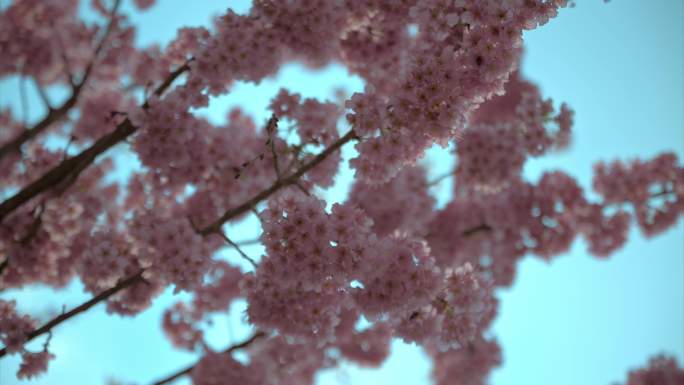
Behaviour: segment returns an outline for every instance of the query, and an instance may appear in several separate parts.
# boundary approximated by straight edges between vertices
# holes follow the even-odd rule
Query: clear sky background
[[[645,239],[634,229],[626,246],[605,261],[589,256],[582,241],[577,241],[569,252],[548,263],[529,256],[519,266],[519,273],[512,288],[500,291],[501,309],[492,331],[503,347],[504,365],[492,375],[491,385],[607,385],[624,378],[627,369],[643,365],[651,355],[661,352],[672,354],[684,364],[684,225],[680,219],[676,227],[653,239]],[[615,0],[606,4],[598,0],[583,0],[574,8],[564,10],[547,25],[526,35],[525,75],[540,84],[544,95],[569,103],[576,112],[574,143],[568,151],[529,162],[524,173],[533,181],[545,170],[561,169],[576,177],[585,188],[590,188],[592,165],[599,160],[651,157],[663,151],[673,151],[684,159],[684,0]],[[36,385],[105,384],[108,377],[143,385],[196,360],[196,355],[174,351],[160,329],[162,310],[185,295],[172,296],[170,289],[148,310],[134,318],[109,317],[101,305],[56,329],[50,348],[57,355],[47,374],[31,382]],[[332,98],[334,87],[343,86],[349,93],[363,89],[363,83],[340,66],[331,66],[311,74],[298,65],[287,65],[278,76],[259,85],[236,85],[231,95],[217,98],[203,114],[220,123],[231,106],[240,105],[260,122],[267,118],[266,104],[282,85],[309,97]],[[241,12],[249,8],[249,1],[201,0],[158,0],[159,5],[132,18],[139,28],[138,41],[141,45],[168,42],[180,26],[208,25],[211,16],[230,6]],[[420,385],[429,383],[429,364],[417,347],[395,342],[391,358],[378,370],[364,370],[351,365],[321,373],[317,384],[390,385]],[[38,288],[3,293],[3,297],[17,298],[22,310],[47,317],[65,305],[69,308],[88,298],[77,282],[61,292]],[[209,334],[213,345],[221,348],[250,334],[241,323],[244,302],[235,305],[228,316],[217,317]],[[16,78],[0,80],[0,105],[19,109]],[[19,360],[13,357],[0,360],[0,385],[24,384],[14,379]],[[434,176],[449,169],[451,161],[444,151],[435,150],[426,159]],[[343,200],[352,174],[347,169],[339,178],[336,188],[322,193],[329,200]],[[234,227],[234,239],[249,239],[259,234],[253,217]],[[448,182],[434,189],[441,203],[448,199]],[[225,249],[225,257],[240,263],[234,253]],[[261,248],[253,246],[246,251],[258,256]],[[38,107],[30,109],[34,118],[41,115]],[[124,148],[114,150],[126,162]],[[43,341],[39,340],[30,345],[38,350]],[[131,11],[130,1],[125,1],[127,11]]]

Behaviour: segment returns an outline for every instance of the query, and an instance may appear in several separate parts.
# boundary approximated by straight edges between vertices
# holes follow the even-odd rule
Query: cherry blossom
[[[628,374],[625,385],[644,385],[651,384],[674,385],[684,382],[684,372],[675,359],[671,357],[662,354],[651,357],[647,366],[639,369],[631,370]]]
[[[229,8],[208,26],[183,26],[169,42],[141,45],[136,38],[136,27],[118,0],[88,2],[98,20],[85,22],[77,0],[17,0],[0,11],[0,76],[14,76],[35,88],[44,108],[35,120],[0,106],[0,288],[20,289],[39,284],[59,289],[77,280],[91,298],[47,320],[18,312],[11,293],[0,301],[0,359],[9,354],[21,357],[18,379],[40,376],[62,352],[48,349],[52,332],[104,302],[107,313],[133,317],[155,305],[166,289],[187,297],[168,306],[159,322],[171,346],[198,355],[198,362],[156,383],[161,385],[188,374],[194,384],[314,384],[318,372],[348,362],[374,368],[384,364],[396,339],[420,346],[432,362],[434,383],[486,384],[489,373],[502,362],[502,353],[489,328],[499,311],[497,289],[514,284],[518,262],[529,256],[552,262],[581,238],[592,256],[608,259],[625,244],[634,226],[649,238],[673,227],[684,213],[684,167],[673,152],[642,159],[606,159],[595,164],[592,186],[582,186],[570,166],[544,172],[533,181],[522,173],[528,160],[566,149],[573,139],[574,109],[549,97],[519,71],[525,32],[547,24],[568,4],[565,0],[338,0],[254,1],[250,10],[239,15]],[[285,87],[274,94],[263,117],[252,116],[243,105],[229,108],[222,122],[205,114],[218,97],[235,91],[237,82],[260,84],[293,60],[315,69],[336,62],[363,79],[364,89],[333,101],[305,96]],[[247,304],[242,320],[254,329],[253,336],[219,351],[207,339],[212,315],[227,314],[236,302]],[[433,145],[453,148],[453,185],[446,203],[437,206],[431,167],[421,160]],[[629,372],[627,385],[682,383],[681,370],[673,359],[656,355],[645,368]],[[255,242],[264,248],[243,250],[232,230],[253,220]],[[331,200],[326,189],[340,187],[340,169],[355,172],[347,196]],[[133,9],[155,11],[154,0],[135,0]],[[58,88],[67,94],[57,105],[50,97]],[[121,167],[120,155],[135,160],[133,167]],[[35,340],[44,342],[42,351],[26,348]]]

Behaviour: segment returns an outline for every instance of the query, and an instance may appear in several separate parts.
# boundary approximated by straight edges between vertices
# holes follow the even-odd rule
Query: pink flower
[[[36,353],[26,352],[22,353],[22,362],[19,370],[17,374],[17,378],[22,379],[32,379],[47,371],[49,361],[55,358],[55,356],[46,350]]]

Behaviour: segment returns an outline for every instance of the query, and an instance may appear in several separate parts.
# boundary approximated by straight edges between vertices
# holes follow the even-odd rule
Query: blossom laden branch
[[[108,39],[114,27],[116,19],[116,14],[121,3],[121,0],[116,0],[111,12],[109,21],[104,34],[96,46],[92,57],[85,69],[81,79],[78,83],[74,83],[70,76],[68,80],[71,84],[71,94],[67,100],[59,107],[53,108],[47,100],[47,96],[42,88],[41,84],[37,84],[39,95],[46,105],[48,110],[47,115],[32,127],[24,130],[21,134],[14,139],[0,146],[0,160],[10,154],[19,152],[22,145],[39,135],[53,124],[64,118],[67,114],[76,104],[90,76],[98,58]]]
[[[211,224],[200,230],[200,234],[207,235],[219,232],[222,225],[227,221],[248,211],[258,203],[267,198],[281,188],[291,185],[296,184],[301,177],[316,166],[341,147],[348,142],[354,139],[359,139],[353,130],[350,131],[320,153],[313,159],[304,165],[297,171],[291,175],[278,180],[270,187],[262,191],[247,201],[225,212],[221,217]]]
[[[264,190],[244,203],[227,212],[211,225],[203,229],[196,231],[201,235],[206,236],[215,233],[222,235],[221,228],[223,223],[251,209],[257,204],[270,196],[281,188],[294,184],[307,172],[311,170],[346,143],[358,137],[353,131],[349,131],[346,135],[342,137],[311,160],[294,173],[287,177],[276,181],[272,186]],[[54,327],[99,303],[108,299],[112,296],[135,283],[142,281],[142,270],[137,273],[120,281],[117,285],[101,293],[70,311],[54,318],[43,326],[33,331],[27,335],[27,341],[48,332]],[[3,348],[0,352],[0,358],[6,354],[6,349]],[[231,243],[238,249],[237,244]]]
[[[101,137],[89,147],[76,156],[66,159],[8,199],[0,203],[0,221],[16,209],[39,194],[44,192],[53,187],[58,185],[67,178],[73,178],[72,181],[101,154],[133,134],[137,129],[127,117],[123,122],[118,125],[114,131]],[[188,70],[191,59],[168,75],[164,82],[157,87],[154,94],[159,96],[180,76]],[[141,108],[147,108],[150,104],[146,101]]]

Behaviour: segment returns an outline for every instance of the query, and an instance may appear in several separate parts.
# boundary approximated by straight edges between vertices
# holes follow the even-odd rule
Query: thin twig
[[[220,231],[219,234],[224,240],[224,241],[237,250],[240,255],[246,260],[251,263],[254,268],[256,269],[257,267],[257,263],[242,250],[239,245],[234,242],[222,231]]]
[[[92,56],[85,69],[81,80],[76,87],[82,88],[90,75],[92,70],[96,63],[102,50],[105,46],[108,39],[110,35],[113,30],[117,20],[116,14],[121,4],[121,0],[115,0],[109,15],[109,20],[104,33],[98,42],[96,46]]]
[[[235,244],[239,245],[240,246],[249,246],[253,245],[258,244],[261,242],[261,237],[257,238],[245,240],[235,242]]]
[[[675,191],[674,190],[664,189],[663,190],[656,193],[651,194],[650,198],[655,198],[659,197],[664,196],[675,193]]]
[[[294,185],[299,188],[300,191],[307,196],[309,196],[311,195],[309,191],[303,186],[302,186],[300,182],[296,181],[298,182],[294,182]]]
[[[234,242],[222,231],[218,232],[218,233],[224,241],[237,250],[242,257],[252,264],[252,265],[256,270],[257,266],[255,261],[244,252],[240,247],[240,245]],[[191,226],[196,233],[199,233],[199,229],[192,220],[190,216],[188,216],[188,221],[190,222]]]
[[[277,180],[281,180],[281,171],[280,173],[278,158],[275,150],[275,146],[274,133],[276,132],[278,123],[278,119],[274,113],[268,121],[266,128],[268,137],[267,145],[270,145],[270,149],[272,154],[275,174],[276,174]]]
[[[49,345],[52,339],[53,335],[52,331],[48,331],[48,335],[46,340],[43,345],[43,350],[47,352],[48,350]]]
[[[155,382],[151,385],[162,385],[170,383],[183,376],[190,374],[195,367],[199,361],[179,371]],[[229,347],[222,352],[226,353],[231,353],[234,351],[247,347],[257,340],[266,336],[266,333],[259,331],[254,334],[249,338],[241,343],[235,344]]]
[[[38,80],[34,78],[34,84],[39,96],[43,102],[45,106],[48,111],[53,110],[53,108],[45,90]]]
[[[54,28],[54,24],[50,22],[50,26],[52,29],[54,38],[58,46],[60,52],[60,56],[62,60],[64,74],[68,83],[73,90],[77,86],[74,80],[74,76],[71,67],[72,69],[68,56],[67,56],[65,47],[59,31]]]
[[[26,90],[26,79],[23,75],[19,81],[19,90],[21,106],[22,116],[22,125],[25,126],[28,119],[29,109]]]
[[[286,168],[286,170],[291,170],[295,163],[299,162],[299,156],[302,151],[304,146],[302,145],[296,145],[291,147],[291,150],[293,154],[292,160],[289,163]]]
[[[452,170],[439,176],[434,179],[434,180],[427,182],[427,187],[432,187],[439,184],[440,183],[444,180],[454,175],[455,170]]]
[[[76,138],[74,135],[70,135],[70,137],[67,143],[63,152],[63,156],[62,161],[64,161],[68,156],[69,147],[70,147],[73,142]]]

